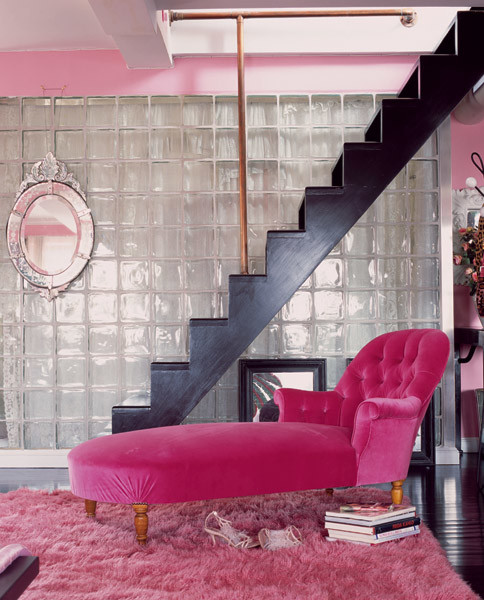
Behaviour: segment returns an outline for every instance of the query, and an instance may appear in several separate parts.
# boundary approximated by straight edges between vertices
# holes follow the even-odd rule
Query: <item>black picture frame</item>
[[[277,389],[277,374],[307,373],[312,374],[312,389],[315,391],[326,391],[326,359],[322,358],[301,358],[299,359],[239,359],[239,421],[252,421],[256,410],[256,406],[253,399],[254,379],[255,375],[267,373],[270,376],[275,374],[275,378],[267,378],[268,385],[267,394],[264,400],[271,398],[271,394],[272,388]]]

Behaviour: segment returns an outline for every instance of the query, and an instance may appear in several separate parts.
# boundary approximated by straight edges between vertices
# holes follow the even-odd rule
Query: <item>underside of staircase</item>
[[[484,30],[484,9],[459,13],[434,53],[422,56],[395,99],[385,99],[366,130],[364,143],[344,143],[343,150],[333,169],[331,187],[314,187],[306,188],[299,215],[299,230],[270,231],[267,235],[265,275],[229,275],[229,310],[227,319],[193,319],[189,321],[190,363],[151,363],[151,407],[113,406],[113,433],[170,425],[180,424],[226,371],[231,366],[377,198],[484,73],[481,35]]]

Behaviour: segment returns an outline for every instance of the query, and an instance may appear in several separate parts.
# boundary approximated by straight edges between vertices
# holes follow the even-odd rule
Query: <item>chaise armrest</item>
[[[337,392],[333,391],[322,392],[318,391],[307,391],[289,388],[281,388],[275,391],[274,399],[275,403],[279,406],[280,410],[279,422],[302,422],[331,425],[339,425],[341,405],[343,399]]]
[[[419,418],[423,403],[416,396],[398,399],[374,398],[365,400],[358,406],[355,417],[351,443],[357,453],[358,467],[358,484],[393,481],[406,478],[415,439],[418,430]]]

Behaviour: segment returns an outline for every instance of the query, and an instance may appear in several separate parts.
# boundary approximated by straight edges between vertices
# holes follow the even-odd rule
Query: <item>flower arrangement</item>
[[[466,283],[470,288],[470,295],[474,295],[476,291],[478,278],[477,268],[480,266],[476,264],[477,238],[477,227],[465,227],[458,230],[459,237],[462,250],[461,254],[454,254],[454,264],[465,267],[465,279]]]

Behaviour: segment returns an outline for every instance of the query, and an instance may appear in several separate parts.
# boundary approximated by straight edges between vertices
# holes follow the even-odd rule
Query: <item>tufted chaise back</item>
[[[433,392],[444,372],[449,354],[449,341],[444,333],[435,329],[411,329],[384,334],[369,342],[357,355],[347,368],[335,389],[342,399],[339,425],[352,428],[357,407],[364,400],[371,398],[402,398],[414,396],[420,399],[422,407],[419,416],[419,424],[423,418]]]

